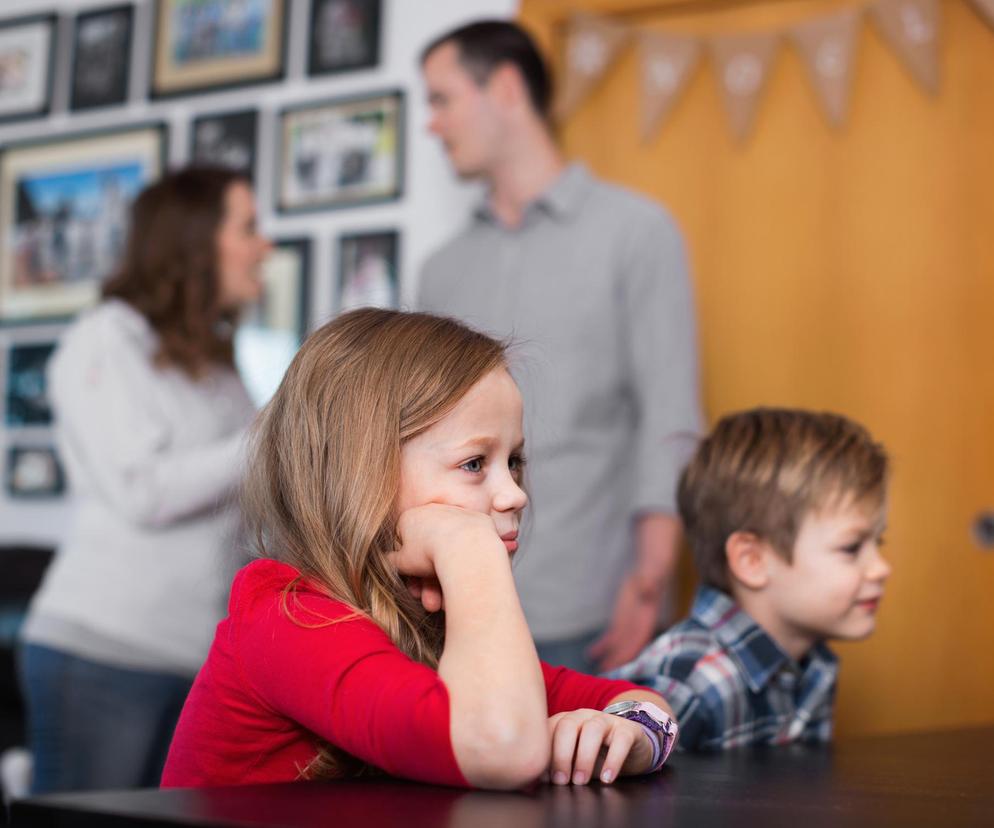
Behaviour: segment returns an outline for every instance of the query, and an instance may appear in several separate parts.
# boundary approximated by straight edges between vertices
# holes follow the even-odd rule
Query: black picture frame
[[[254,180],[257,160],[258,132],[259,117],[257,109],[242,109],[221,113],[199,115],[191,121],[190,132],[189,161],[194,164],[212,164],[234,169]]]
[[[274,188],[275,210],[281,214],[337,209],[398,200],[403,195],[405,167],[405,99],[402,90],[380,92],[305,103],[284,108],[278,115],[278,140],[277,167]]]
[[[125,240],[130,202],[143,187],[160,176],[166,167],[168,136],[166,123],[157,121],[21,141],[0,147],[0,325],[31,323],[48,319],[65,319],[96,303],[101,283],[116,265]]]
[[[307,63],[307,75],[318,76],[358,70],[377,66],[380,60],[381,20],[381,0],[311,0]]]
[[[289,21],[289,0],[246,0],[243,4],[249,15],[260,12],[262,17],[247,19],[240,30],[215,25],[216,21],[210,19],[213,6],[218,14],[224,11],[227,0],[205,0],[194,9],[187,9],[191,17],[181,18],[180,0],[156,0],[153,9],[154,19],[148,97],[152,100],[212,92],[279,81],[285,77]],[[204,15],[204,26],[198,31],[198,22],[191,16],[198,13]]]
[[[56,48],[57,16],[53,13],[0,20],[0,123],[43,117],[49,113],[51,106]]]
[[[80,12],[74,21],[69,108],[74,111],[92,109],[124,104],[128,100],[134,15],[134,8],[130,3]]]
[[[8,348],[5,395],[5,423],[8,428],[41,427],[51,426],[52,414],[48,398],[47,377],[47,365],[56,347],[56,341],[13,342]]]
[[[335,305],[336,313],[342,313],[361,307],[377,307],[395,309],[400,305],[400,272],[401,236],[399,230],[391,228],[346,233],[339,236],[337,245]]]
[[[8,447],[5,474],[5,486],[8,496],[15,499],[41,499],[58,498],[65,493],[65,476],[59,456],[53,447],[48,445],[14,445]]]

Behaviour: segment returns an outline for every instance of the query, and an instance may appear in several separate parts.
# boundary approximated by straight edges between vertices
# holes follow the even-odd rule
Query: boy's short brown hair
[[[757,408],[723,417],[700,445],[681,477],[678,490],[679,510],[702,582],[730,592],[725,545],[731,533],[747,530],[768,542],[789,562],[801,521],[813,509],[821,509],[836,503],[851,502],[879,508],[883,505],[889,464],[884,450],[862,426],[840,415],[789,409]]]

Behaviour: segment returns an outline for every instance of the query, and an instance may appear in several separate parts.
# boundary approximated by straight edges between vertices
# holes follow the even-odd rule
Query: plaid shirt
[[[675,625],[649,645],[636,659],[608,675],[651,687],[670,703],[680,724],[680,747],[693,750],[714,750],[759,743],[782,744],[794,741],[827,741],[831,738],[833,707],[838,668],[837,659],[823,642],[813,647],[798,665],[727,594],[706,586],[699,589],[689,618]]]

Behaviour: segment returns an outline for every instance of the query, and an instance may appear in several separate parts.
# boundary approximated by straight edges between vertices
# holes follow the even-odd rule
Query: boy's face
[[[795,542],[792,561],[788,563],[771,549],[768,554],[767,567],[769,578],[766,592],[769,614],[764,623],[775,628],[767,630],[793,654],[802,653],[819,641],[826,639],[858,640],[869,636],[875,628],[877,613],[891,569],[880,553],[885,514],[883,509],[873,512],[852,503],[810,512],[804,519]]]

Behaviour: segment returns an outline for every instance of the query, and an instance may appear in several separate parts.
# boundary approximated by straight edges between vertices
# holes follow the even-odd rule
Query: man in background
[[[681,236],[672,219],[655,203],[595,179],[583,166],[564,163],[547,122],[552,88],[547,68],[530,37],[513,22],[483,21],[452,31],[427,46],[422,62],[431,111],[430,129],[442,142],[455,171],[462,178],[483,180],[489,191],[462,233],[430,258],[421,276],[419,307],[454,317],[518,344],[514,374],[524,395],[531,524],[515,572],[520,596],[542,659],[589,672],[625,664],[648,642],[658,624],[676,565],[680,533],[674,502],[677,477],[700,429],[694,311]]]

